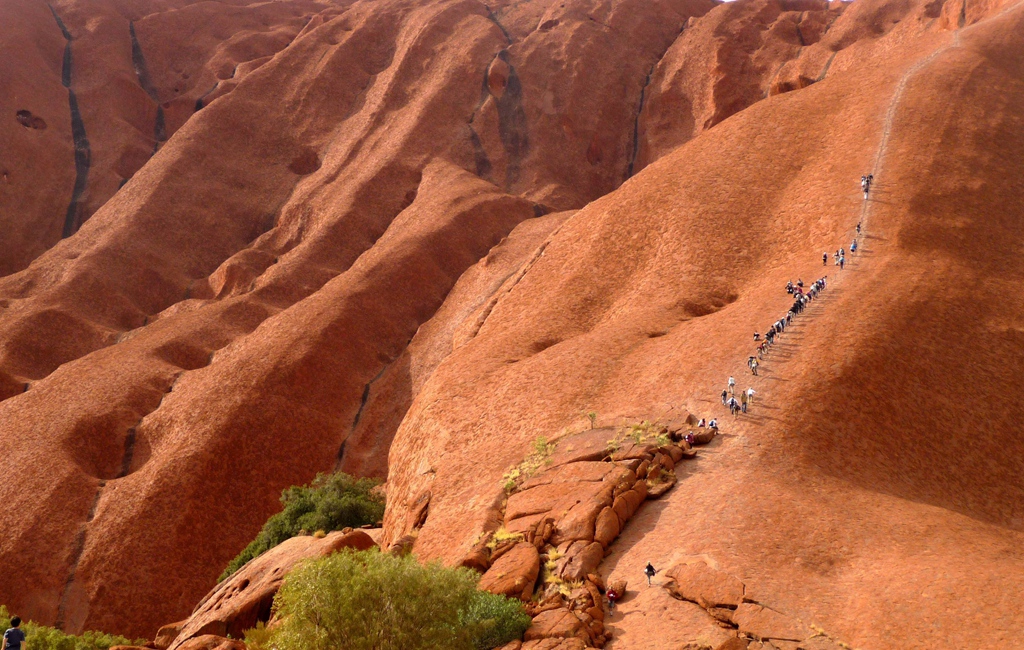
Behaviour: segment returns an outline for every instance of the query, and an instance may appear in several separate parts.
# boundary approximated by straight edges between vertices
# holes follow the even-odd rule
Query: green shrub
[[[385,555],[375,549],[364,552],[345,550],[327,557],[306,562],[289,574],[275,599],[274,610],[282,622],[271,629],[258,628],[245,635],[250,650],[487,650],[521,637],[530,622],[521,603],[477,590],[478,574],[466,568],[448,569],[436,563],[421,565],[414,557]]]
[[[477,650],[490,650],[501,646],[515,639],[520,639],[531,623],[531,618],[526,614],[520,601],[478,590],[474,594],[467,610],[463,613],[461,621],[473,634],[473,647]]]
[[[143,640],[132,641],[123,637],[98,632],[88,631],[76,636],[66,634],[55,628],[39,625],[29,621],[24,621],[22,628],[26,635],[26,646],[32,650],[109,650],[110,647],[118,645],[142,645],[147,642]],[[0,606],[0,634],[10,627],[11,616],[6,606]]]
[[[372,491],[381,481],[374,479],[357,479],[341,472],[329,475],[319,474],[310,486],[293,486],[284,490],[281,499],[283,511],[271,517],[254,540],[237,556],[229,563],[219,580],[224,580],[251,560],[290,538],[299,535],[301,531],[333,531],[375,523],[383,519],[385,500]]]

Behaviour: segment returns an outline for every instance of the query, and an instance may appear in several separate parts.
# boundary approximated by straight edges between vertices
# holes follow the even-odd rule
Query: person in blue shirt
[[[25,650],[27,646],[25,633],[20,629],[21,621],[19,617],[16,616],[11,619],[11,627],[4,633],[3,638],[2,650]]]

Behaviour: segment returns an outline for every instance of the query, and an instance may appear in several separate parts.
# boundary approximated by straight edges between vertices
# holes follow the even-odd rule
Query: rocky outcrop
[[[778,315],[786,281],[820,272],[820,252],[848,245],[862,220],[870,238],[825,312],[804,320],[755,384],[766,403],[711,443],[715,457],[686,494],[660,481],[608,503],[598,490],[550,519],[564,529],[568,575],[581,575],[628,515],[644,519],[619,533],[622,573],[649,559],[673,565],[669,552],[719,556],[762,603],[844,632],[859,647],[928,643],[960,647],[1012,645],[1024,618],[1018,613],[1022,508],[1020,418],[1012,387],[1020,383],[1020,190],[1014,183],[1020,144],[1020,11],[1001,0],[860,0],[849,4],[747,0],[724,5],[680,0],[234,2],[62,0],[47,4],[10,0],[1,40],[0,266],[0,333],[0,472],[19,479],[1,482],[0,601],[35,621],[142,636],[186,615],[278,504],[280,489],[338,465],[390,477],[385,546],[404,537],[420,557],[458,563],[505,523],[500,477],[538,435],[581,429],[589,412],[647,417],[672,409],[712,410],[724,377],[742,370],[753,332]],[[676,600],[664,617],[712,616],[693,602]],[[86,163],[80,125],[87,134],[89,173],[75,201],[76,161]],[[71,203],[85,224],[57,244]],[[855,179],[873,169],[878,190],[864,202]],[[637,509],[637,500],[668,489],[657,506]],[[951,464],[948,445],[975,431]],[[520,224],[532,233],[494,248]],[[161,110],[167,139],[154,156]],[[411,515],[429,491],[427,520]],[[639,634],[631,620],[617,639]]]
[[[657,159],[614,193],[581,209],[552,237],[539,261],[493,311],[475,338],[440,365],[414,402],[392,445],[386,536],[400,535],[408,501],[429,485],[432,513],[416,539],[416,554],[458,563],[484,531],[502,474],[538,434],[585,427],[585,412],[652,414],[672,406],[732,418],[716,399],[729,374],[751,383],[765,402],[712,442],[716,463],[704,463],[693,490],[671,489],[653,509],[641,509],[643,535],[630,532],[613,571],[637,576],[647,559],[671,567],[673,553],[718,556],[762,604],[798,619],[815,621],[857,647],[928,644],[1011,646],[1013,625],[992,619],[986,606],[964,608],[960,593],[980,593],[1010,612],[1022,563],[1013,550],[1020,540],[1022,447],[1013,435],[1016,408],[1005,389],[975,377],[1017,378],[1017,303],[1005,292],[1017,279],[1019,194],[997,160],[1013,160],[1020,138],[1012,108],[989,89],[1019,99],[1020,8],[1007,10],[950,33],[937,3],[870,0],[848,3],[818,44],[841,46],[821,82],[759,100]],[[740,374],[753,347],[750,337],[780,315],[786,282],[822,273],[821,254],[848,245],[864,222],[873,250],[842,275],[841,290],[787,335],[784,351],[756,376]],[[942,451],[967,427],[983,427],[952,464]],[[856,180],[871,168],[883,191],[864,203]],[[621,624],[615,645],[641,635],[640,615]],[[970,570],[962,565],[962,548],[972,548]],[[947,382],[954,375],[973,378],[961,387]],[[885,544],[869,530],[886,530]]]
[[[166,626],[158,633],[157,644],[167,637],[169,632],[180,625],[180,630],[167,647],[171,650],[231,650],[233,645],[218,645],[220,637],[242,638],[246,630],[253,628],[260,622],[269,622],[274,597],[291,569],[304,560],[325,556],[343,549],[366,550],[376,546],[371,537],[361,530],[332,532],[323,537],[303,536],[291,538],[248,563],[234,574],[222,582],[198,604],[190,617],[181,624]]]
[[[537,549],[533,544],[523,542],[515,545],[496,559],[482,578],[478,588],[512,598],[517,598],[527,601],[532,597],[537,578],[540,571],[540,559]]]
[[[99,3],[69,0],[54,5],[70,36],[76,98],[90,146],[88,179],[75,218],[77,232],[56,245],[75,183],[75,147],[62,72],[66,38],[48,8],[28,3],[3,43],[14,96],[39,98],[30,105],[4,105],[3,141],[13,143],[0,175],[3,232],[0,281],[0,450],[11,467],[49,459],[30,484],[3,492],[13,508],[42,512],[61,508],[44,528],[10,521],[8,559],[45,555],[23,585],[0,586],[0,600],[41,622],[60,622],[70,631],[100,627],[139,637],[183,615],[211,586],[218,572],[277,507],[280,490],[336,466],[383,475],[390,439],[426,377],[453,348],[447,337],[467,344],[541,256],[546,238],[569,214],[539,219],[535,230],[498,251],[463,296],[403,357],[410,340],[436,314],[458,279],[522,223],[556,208],[579,208],[622,183],[636,105],[645,74],[687,19],[710,9],[710,0],[650,4],[636,0],[595,8],[588,2],[553,3],[537,0],[492,10],[476,0],[234,3]],[[118,590],[103,588],[115,575],[136,585],[134,608]],[[542,31],[524,17],[551,13]],[[388,404],[385,419],[370,404],[380,395]],[[52,421],[45,434],[28,423]],[[187,549],[205,548],[203,563]]]
[[[675,463],[691,448],[682,438],[688,431],[687,420],[666,424],[644,422],[640,425],[591,429],[537,445],[532,455],[507,473],[506,488],[510,493],[504,505],[501,529],[488,534],[461,563],[484,572],[479,586],[483,589],[528,601],[527,610],[534,618],[523,639],[526,643],[570,640],[591,647],[603,647],[605,642],[603,584],[596,572],[612,543],[645,499],[661,497],[676,483]]]

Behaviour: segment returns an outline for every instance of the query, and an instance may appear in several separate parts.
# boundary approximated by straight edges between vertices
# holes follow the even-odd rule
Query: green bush
[[[531,625],[531,618],[526,614],[520,601],[478,590],[473,594],[469,607],[462,615],[461,622],[473,633],[473,647],[477,650],[490,650],[522,637],[525,631]]]
[[[237,556],[229,564],[219,579],[224,580],[254,558],[303,531],[332,531],[375,523],[383,519],[385,500],[372,491],[381,481],[374,479],[357,479],[342,472],[329,475],[319,474],[310,486],[293,486],[284,490],[281,499],[283,511],[271,517],[254,540]]]
[[[477,590],[478,574],[466,568],[448,569],[436,563],[421,565],[413,556],[397,557],[383,554],[375,549],[365,552],[343,551],[324,558],[306,562],[289,574],[275,599],[274,610],[282,622],[270,629],[258,628],[245,636],[251,650],[489,650],[521,637],[531,622],[520,602]]]
[[[143,640],[132,641],[123,637],[98,632],[88,631],[78,635],[68,635],[54,628],[36,624],[26,620],[21,626],[26,635],[26,645],[31,650],[109,650],[110,647],[118,645],[142,645],[147,642]],[[12,617],[6,606],[0,606],[0,634],[10,627],[10,621]]]

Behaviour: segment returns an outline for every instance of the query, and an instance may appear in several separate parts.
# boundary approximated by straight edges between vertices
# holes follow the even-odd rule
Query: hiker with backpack
[[[644,570],[644,574],[647,578],[648,586],[651,586],[651,582],[652,578],[656,575],[657,571],[649,561]]]
[[[606,594],[609,604],[609,612],[613,611],[616,602],[621,596],[615,588],[611,586],[608,590]]]
[[[734,396],[729,399],[728,405],[731,414],[735,417],[741,406]]]

